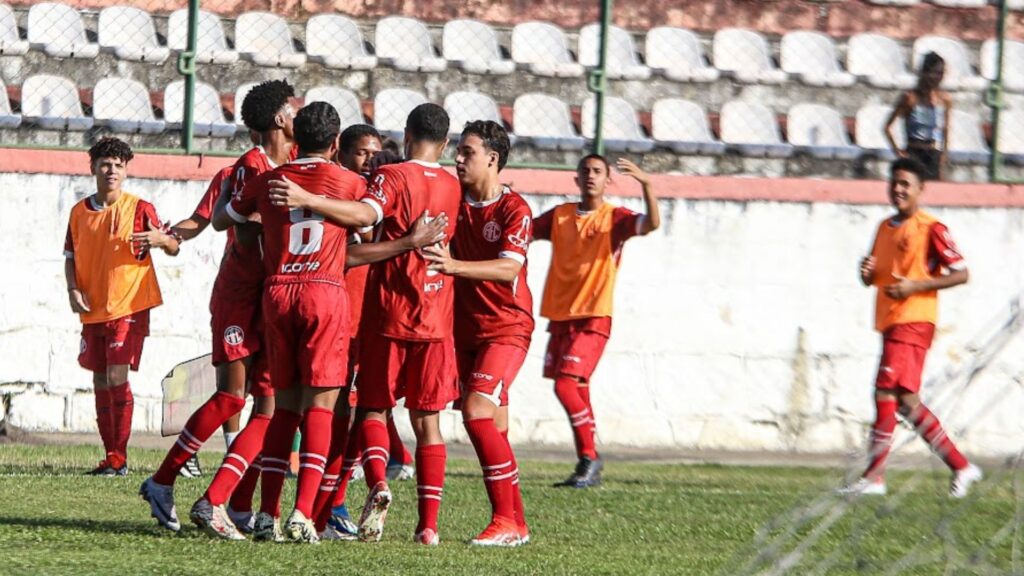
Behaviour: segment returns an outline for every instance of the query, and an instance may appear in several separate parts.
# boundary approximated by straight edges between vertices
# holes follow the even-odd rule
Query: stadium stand
[[[899,45],[894,39],[879,34],[861,33],[850,38],[847,45],[847,70],[874,87],[888,89],[909,89],[917,84],[917,76],[908,71],[905,64],[906,60]]]
[[[448,21],[443,27],[442,46],[444,58],[465,72],[474,74],[507,75],[515,71],[515,63],[503,57],[496,33],[491,26],[479,21],[466,19]]]
[[[0,80],[0,128],[16,128],[21,125],[22,119],[21,114],[14,113],[12,110],[6,87]]]
[[[602,128],[602,132],[606,149],[616,152],[647,153],[655,148],[655,142],[644,135],[637,118],[637,114],[632,105],[622,98],[612,97],[606,97],[605,102],[604,122]],[[588,139],[594,139],[596,132],[596,102],[595,98],[589,98],[582,105],[581,121],[583,136]]]
[[[651,69],[640,62],[632,36],[625,30],[616,26],[610,26],[608,33],[608,44],[606,66],[607,78],[631,80],[645,80],[651,77]],[[599,64],[600,56],[600,24],[595,23],[583,27],[579,33],[578,51],[580,64],[592,68]]]
[[[476,92],[461,91],[450,93],[445,97],[443,105],[450,118],[450,133],[453,141],[458,138],[466,124],[474,120],[489,120],[504,125],[500,110],[497,104],[490,96]],[[515,136],[509,133],[510,140],[514,140]]]
[[[976,114],[955,108],[952,110],[949,131],[948,154],[950,162],[968,164],[980,164],[988,161],[991,153],[985,140],[980,119]]]
[[[925,36],[915,40],[913,48],[913,66],[915,70],[919,68],[924,56],[930,52],[934,52],[940,55],[945,61],[945,73],[942,84],[945,89],[970,91],[983,90],[987,85],[987,81],[974,72],[966,46],[957,39],[935,36]]]
[[[0,55],[9,56],[14,56],[26,54],[30,46],[28,42],[21,39],[15,15],[11,8],[4,4],[0,4]]]
[[[244,124],[241,113],[242,105],[245,97],[252,88],[259,83],[254,82],[249,82],[238,86],[234,93],[233,104],[234,118],[235,122],[239,127],[244,126]]]
[[[124,6],[105,7],[100,13],[98,27],[98,42],[101,50],[113,52],[118,59],[155,63],[161,63],[169,57],[170,49],[160,45],[153,20],[149,13],[137,8]]]
[[[165,121],[156,119],[153,113],[148,91],[142,84],[133,80],[118,78],[102,78],[96,85],[93,91],[93,115],[96,125],[109,126],[114,132],[156,134],[165,131]]]
[[[44,51],[49,56],[60,58],[95,58],[99,52],[99,45],[88,41],[82,17],[71,7],[63,4],[47,2],[32,5],[28,15],[28,42],[32,48]]]
[[[305,93],[305,102],[323,101],[332,105],[338,112],[342,126],[365,123],[361,105],[356,95],[349,90],[334,86],[321,86],[312,88]]]
[[[1012,92],[1024,92],[1024,42],[1011,40],[1007,40],[1004,45],[1002,76],[1004,88]],[[997,40],[989,39],[982,44],[980,55],[980,69],[982,77],[995,81],[997,69]]]
[[[46,129],[80,131],[89,130],[93,125],[93,118],[86,116],[83,111],[77,88],[69,79],[51,75],[41,74],[27,78],[22,85],[21,94],[21,108],[24,121]]]
[[[429,31],[423,23],[415,19],[395,16],[383,18],[377,23],[375,33],[375,44],[379,62],[403,71],[416,72],[439,72],[447,69],[447,60],[437,56]]]
[[[680,154],[722,155],[726,148],[725,144],[715,139],[711,131],[705,111],[696,103],[678,98],[669,98],[656,101],[652,110],[652,137],[658,144]]]
[[[649,30],[646,36],[645,46],[647,65],[666,78],[678,82],[716,82],[720,76],[720,71],[708,65],[700,39],[693,32],[680,28],[663,26]]]
[[[578,135],[573,125],[568,105],[557,97],[544,94],[531,93],[518,96],[513,104],[513,124],[516,134],[521,138],[527,138],[536,147],[542,149],[580,151],[583,147],[585,139]]]
[[[319,14],[307,20],[305,37],[307,56],[310,61],[321,63],[328,68],[336,69],[369,70],[375,68],[378,63],[377,57],[369,54],[366,49],[363,36],[356,24],[349,18],[336,14]]]
[[[237,129],[235,125],[225,119],[218,94],[210,85],[200,82],[196,82],[193,125],[196,134],[206,136],[227,138],[233,136]],[[164,94],[164,119],[169,127],[180,129],[184,118],[184,81],[176,81],[169,84]]]
[[[374,100],[374,113],[373,124],[380,133],[400,142],[404,139],[405,122],[408,115],[416,106],[429,101],[422,93],[408,89],[396,88],[390,88],[378,92]]]
[[[714,33],[713,48],[713,58],[715,67],[722,71],[731,73],[736,80],[743,83],[780,84],[788,80],[788,75],[775,66],[770,47],[764,37],[755,31],[737,28],[725,28]]]
[[[582,77],[584,70],[583,66],[574,60],[570,52],[568,42],[563,30],[553,24],[542,22],[526,22],[515,26],[512,33],[511,46],[512,59],[531,73],[540,76],[568,78]]]
[[[827,36],[818,32],[804,31],[797,31],[786,34],[782,39],[780,49],[780,57],[782,70],[806,84],[814,86],[850,87],[857,81],[853,74],[843,71],[840,67],[835,43]]]
[[[267,12],[248,12],[240,15],[235,24],[235,46],[241,57],[245,58],[260,66],[294,68],[302,66],[306,61],[306,54],[297,52],[287,23],[280,16]]]
[[[807,103],[801,103],[790,108],[787,118],[787,134],[789,143],[795,146],[796,150],[818,158],[848,160],[852,160],[861,155],[861,148],[851,144],[841,116],[837,110],[826,105]]]
[[[238,61],[238,53],[228,47],[227,40],[219,17],[214,14],[200,10],[198,18],[196,61],[203,64],[230,64]],[[181,9],[172,13],[168,20],[168,47],[178,52],[186,51],[188,24],[188,9]]]
[[[998,147],[1001,152],[1006,155],[1005,158],[1010,163],[1018,165],[1024,165],[1024,130],[1008,128],[1014,126],[1024,127],[1024,110],[1008,110],[1003,112],[1004,119],[1006,123],[1007,129],[1000,129],[998,136]]]
[[[741,101],[729,101],[722,108],[720,121],[721,125],[721,136],[727,147],[749,157],[758,157],[781,158],[790,156],[793,152],[793,146],[783,141],[775,115],[764,104]]]
[[[891,160],[895,158],[895,154],[891,150],[885,134],[885,125],[892,112],[892,107],[885,105],[867,105],[858,110],[856,117],[856,124],[855,139],[857,144],[867,153],[884,160]],[[895,130],[895,136],[897,145],[902,148],[906,146],[906,137],[902,119],[897,119]]]

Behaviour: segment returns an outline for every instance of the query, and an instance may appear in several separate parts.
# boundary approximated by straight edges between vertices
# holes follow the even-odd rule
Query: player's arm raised
[[[637,165],[628,159],[620,158],[617,162],[617,167],[620,172],[631,177],[641,184],[643,193],[646,215],[638,231],[638,235],[645,235],[659,228],[660,226],[660,210],[657,198],[654,193],[653,188],[648,175]]]
[[[312,194],[285,177],[280,180],[275,179],[269,182],[269,198],[271,203],[277,206],[282,206],[292,209],[299,208],[309,210],[319,214],[341,226],[352,228],[362,228],[375,225],[378,220],[378,215],[372,206],[362,202],[332,199]]]
[[[349,246],[346,253],[346,268],[351,268],[386,260],[410,251],[438,243],[444,240],[448,223],[447,215],[443,213],[436,218],[428,219],[426,211],[414,222],[412,229],[406,236],[395,240],[372,243],[362,243]]]

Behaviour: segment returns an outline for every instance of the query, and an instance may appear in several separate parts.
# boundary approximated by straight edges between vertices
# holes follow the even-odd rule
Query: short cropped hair
[[[331,104],[324,102],[312,102],[301,109],[297,114],[294,120],[294,132],[296,144],[302,152],[322,152],[328,149],[333,141],[337,138],[340,130],[340,119],[336,110]]]
[[[290,98],[295,97],[294,88],[285,80],[270,80],[254,86],[247,94],[242,102],[241,117],[246,127],[257,132],[265,132],[274,127],[274,117],[288,102]]]
[[[372,126],[365,124],[354,124],[344,129],[341,133],[339,147],[341,151],[346,152],[353,150],[360,140],[365,137],[372,137],[380,140],[381,137],[378,131]]]
[[[89,150],[90,163],[94,163],[98,158],[117,158],[121,160],[126,164],[134,158],[134,154],[130,146],[125,142],[117,138],[108,136],[102,138],[93,145]]]
[[[599,154],[593,153],[587,155],[580,159],[576,167],[577,172],[584,167],[585,163],[589,160],[594,159],[598,160],[604,164],[607,173],[610,173],[610,165],[607,159],[603,156]]]
[[[406,127],[409,136],[412,141],[443,142],[448,136],[450,121],[448,114],[441,106],[431,103],[424,103],[414,108],[407,118]]]
[[[913,158],[898,158],[891,164],[890,171],[890,181],[894,178],[897,171],[905,171],[910,172],[916,175],[922,184],[927,180],[929,172],[928,168],[919,161]]]
[[[502,170],[505,166],[507,162],[511,146],[507,132],[502,125],[496,122],[487,120],[476,120],[466,124],[462,132],[463,138],[469,135],[475,135],[481,139],[485,148],[498,154],[498,171]]]

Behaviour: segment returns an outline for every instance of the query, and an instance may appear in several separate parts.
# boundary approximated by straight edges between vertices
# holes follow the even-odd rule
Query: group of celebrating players
[[[419,520],[413,537],[418,544],[437,545],[447,455],[438,412],[455,403],[478,457],[492,510],[490,524],[470,543],[483,546],[517,546],[531,539],[519,487],[519,470],[508,438],[508,391],[525,359],[534,328],[532,297],[526,280],[528,247],[533,238],[552,241],[552,259],[541,305],[551,336],[543,369],[570,418],[577,450],[577,468],[562,485],[584,488],[600,483],[602,463],[597,451],[588,383],[610,334],[614,284],[623,242],[659,227],[658,205],[647,175],[628,160],[619,160],[618,169],[642,183],[647,215],[604,202],[611,167],[601,155],[583,157],[576,171],[581,200],[560,206],[534,219],[527,203],[499,179],[511,150],[508,136],[501,124],[479,120],[466,124],[456,147],[454,176],[438,163],[448,144],[449,117],[435,104],[418,105],[406,119],[404,156],[381,151],[381,138],[370,125],[341,126],[337,112],[328,103],[312,102],[295,112],[293,88],[284,81],[267,81],[250,90],[240,112],[257,145],[216,175],[192,216],[173,226],[162,224],[151,205],[120,189],[132,151],[120,140],[104,138],[89,151],[98,192],[73,208],[65,249],[70,302],[84,323],[81,365],[94,373],[98,424],[107,454],[94,474],[126,475],[132,403],[127,371],[138,367],[150,309],[161,302],[149,252],[158,248],[172,255],[209,225],[229,235],[209,306],[219,390],[192,415],[157,471],[139,489],[161,527],[180,531],[173,491],[175,477],[214,432],[244,408],[246,392],[255,398],[251,418],[238,434],[204,495],[192,506],[189,519],[209,533],[223,539],[317,542],[323,539],[379,541],[392,500],[386,474],[391,443],[387,424],[391,409],[403,398],[416,439],[415,460]],[[295,432],[301,431],[295,507],[282,526],[280,501]],[[349,519],[344,498],[357,461],[361,463],[369,493],[358,522]],[[258,514],[251,510],[257,480],[261,488]]]

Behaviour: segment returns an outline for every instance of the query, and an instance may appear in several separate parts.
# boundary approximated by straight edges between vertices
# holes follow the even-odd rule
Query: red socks
[[[404,465],[411,464],[413,460],[412,456],[406,448],[399,434],[393,418],[389,417],[387,420],[387,426],[389,437],[389,447],[390,457],[400,462]]]
[[[268,426],[262,451],[261,498],[261,504],[260,511],[268,514],[275,518],[280,518],[280,503],[284,481],[289,465],[288,460],[295,434],[303,417],[293,411],[277,408]]]
[[[885,465],[891,446],[896,423],[897,403],[896,399],[876,399],[876,419],[871,434],[869,454],[869,465],[863,476],[873,481],[880,481],[884,480]]]
[[[302,440],[299,456],[300,460],[295,508],[307,518],[312,518],[313,505],[320,488],[323,477],[332,438],[331,429],[333,417],[333,410],[313,406],[306,411],[302,425]]]
[[[511,482],[513,491],[513,503],[516,523],[521,528],[526,527],[525,512],[520,489],[520,482],[518,465],[512,449],[508,440],[508,429],[500,432],[503,439],[508,446],[509,454],[512,460],[514,475]]]
[[[229,507],[236,511],[252,511],[252,504],[257,485],[262,475],[262,456],[259,455],[262,448],[262,444],[266,439],[262,438],[256,456],[245,473],[235,487],[230,493]],[[264,430],[264,437],[265,437],[266,430]]]
[[[242,478],[254,474],[257,480],[259,472],[253,472],[250,467],[258,457],[264,441],[267,429],[271,420],[270,416],[259,414],[254,414],[248,423],[232,443],[230,451],[226,454],[222,463],[205,494],[210,503],[215,506],[224,504],[232,494]],[[251,492],[250,503],[242,510],[251,510]]]
[[[348,484],[352,477],[355,466],[359,463],[363,445],[364,444],[359,427],[354,427],[351,431],[352,435],[344,452],[343,463],[337,489],[331,504],[332,508],[344,504],[346,500],[347,488]]]
[[[127,445],[131,434],[133,411],[134,406],[133,395],[127,381],[120,385],[109,388],[110,400],[113,428],[113,458],[109,461],[113,467],[118,468],[126,463],[127,455]]]
[[[555,393],[569,417],[573,431],[577,454],[578,458],[587,457],[591,459],[596,459],[597,455],[595,447],[593,419],[586,401],[580,396],[580,388],[576,379],[568,377],[560,377],[555,380]]]
[[[345,408],[335,411],[331,426],[332,430],[329,453],[320,488],[315,498],[312,510],[318,533],[324,529],[330,516],[331,503],[337,490],[343,463],[343,455],[346,450],[348,441],[349,409]]]
[[[954,471],[960,470],[968,466],[968,462],[945,433],[939,421],[924,404],[920,404],[911,416],[916,430],[929,445],[936,454],[940,456],[949,468]]]
[[[244,399],[219,390],[191,416],[175,443],[169,451],[153,478],[156,483],[163,485],[173,485],[180,469],[190,457],[196,453],[207,440],[223,423],[242,410],[245,404]]]
[[[386,468],[389,456],[388,450],[389,440],[386,423],[368,418],[362,422],[361,430],[364,447],[362,455],[362,464],[367,485],[372,489],[378,482],[386,480]]]
[[[98,429],[105,451],[105,456],[109,462],[109,457],[114,454],[115,445],[114,438],[114,431],[113,416],[111,406],[111,397],[109,389],[105,388],[96,388],[94,394],[95,394],[96,420]]]
[[[419,520],[416,530],[417,534],[428,528],[438,531],[438,525],[437,520],[442,498],[445,475],[446,455],[446,448],[444,444],[436,444],[425,446],[418,446],[416,452],[416,472]]]
[[[514,498],[512,482],[516,474],[514,462],[507,442],[498,431],[493,419],[476,419],[463,422],[477,454],[483,473],[484,482],[492,508],[493,517],[501,517],[512,522],[515,518]]]

